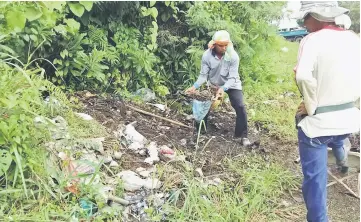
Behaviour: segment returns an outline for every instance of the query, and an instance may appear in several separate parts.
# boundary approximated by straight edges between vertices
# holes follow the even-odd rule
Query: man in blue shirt
[[[237,53],[233,48],[229,33],[224,30],[216,32],[208,45],[209,49],[205,51],[202,57],[201,70],[198,79],[193,86],[186,90],[186,93],[192,94],[203,84],[208,81],[215,87],[217,88],[217,95],[223,96],[225,91],[228,95],[232,106],[236,112],[236,124],[234,136],[238,141],[239,138],[244,146],[249,146],[250,144],[248,137],[247,115],[243,99],[242,88],[242,84],[240,80],[238,71],[239,63],[239,57]],[[204,118],[206,123],[208,115]]]

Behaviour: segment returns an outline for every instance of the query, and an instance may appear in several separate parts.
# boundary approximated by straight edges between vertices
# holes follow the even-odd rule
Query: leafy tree
[[[349,28],[357,33],[360,33],[360,1],[341,1],[340,0],[339,5],[350,10],[349,15],[351,19],[352,23],[351,28]]]

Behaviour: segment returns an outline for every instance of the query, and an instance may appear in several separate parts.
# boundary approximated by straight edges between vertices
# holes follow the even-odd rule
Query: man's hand
[[[219,87],[216,93],[216,97],[215,95],[216,99],[223,98],[224,94],[224,92],[223,88]]]
[[[299,106],[298,107],[297,113],[295,114],[300,115],[308,115],[304,102],[301,102]]]
[[[194,94],[196,92],[196,88],[193,86],[189,88],[184,92],[187,94]]]

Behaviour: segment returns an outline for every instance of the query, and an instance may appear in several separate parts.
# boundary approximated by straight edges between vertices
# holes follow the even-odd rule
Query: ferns
[[[91,44],[96,48],[103,50],[107,48],[108,44],[107,35],[105,30],[100,28],[97,28],[91,25],[90,24],[88,33],[90,44]]]

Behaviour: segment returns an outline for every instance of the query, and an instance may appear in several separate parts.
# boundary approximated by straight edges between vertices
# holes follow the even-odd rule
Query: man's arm
[[[239,57],[235,52],[234,55],[231,60],[228,78],[227,82],[221,87],[225,91],[227,91],[236,81],[238,77],[239,79],[239,71],[238,73],[239,65]]]
[[[316,92],[317,90],[317,80],[313,77],[313,72],[317,64],[317,47],[310,38],[307,37],[302,40],[298,54],[298,63],[295,68],[296,80],[298,86],[304,99],[304,104],[308,114],[310,116],[314,115],[316,109],[318,104]]]
[[[207,62],[207,51],[203,54],[202,58],[200,74],[197,80],[194,84],[193,86],[197,89],[203,84],[207,81],[208,73],[209,75],[210,68]]]

